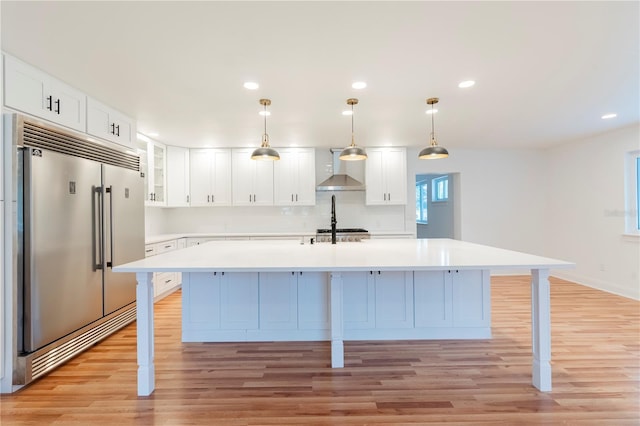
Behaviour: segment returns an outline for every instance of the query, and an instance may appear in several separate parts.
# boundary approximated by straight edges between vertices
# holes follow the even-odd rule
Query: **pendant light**
[[[354,128],[353,124],[354,120],[353,115],[353,105],[358,104],[358,99],[350,98],[346,101],[351,107],[351,145],[342,150],[339,156],[340,160],[351,161],[365,160],[367,157],[366,151],[362,148],[355,145],[354,138]]]
[[[439,98],[428,98],[426,101],[427,104],[431,105],[431,127],[430,142],[430,146],[422,150],[419,154],[419,159],[436,159],[445,158],[449,156],[448,152],[445,148],[438,145],[435,137],[434,124],[434,114],[433,105],[439,102]]]
[[[264,133],[262,137],[262,143],[260,147],[253,151],[250,159],[257,160],[280,160],[280,156],[276,150],[270,147],[269,141],[269,137],[267,133],[267,106],[271,104],[271,101],[268,99],[260,99],[259,103],[264,106]]]

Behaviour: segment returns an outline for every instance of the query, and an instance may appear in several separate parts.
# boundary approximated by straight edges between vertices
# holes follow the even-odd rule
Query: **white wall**
[[[456,188],[460,202],[456,208],[460,215],[458,226],[461,240],[542,255],[544,251],[544,240],[541,231],[543,224],[545,190],[540,180],[540,170],[544,170],[544,154],[538,150],[462,150],[450,149],[450,158],[438,160],[418,160],[418,154],[421,147],[407,149],[408,167],[408,205],[415,205],[415,177],[419,174],[435,174],[458,173],[459,183]],[[407,209],[407,226],[415,226],[415,209]]]
[[[545,224],[547,228],[545,250],[547,256],[568,260],[576,263],[576,269],[555,274],[567,279],[632,298],[640,299],[639,269],[640,255],[640,240],[636,237],[623,237],[625,222],[624,214],[618,214],[625,211],[624,176],[624,164],[625,152],[640,149],[640,125],[630,127],[550,148],[545,152],[548,204],[545,213]]]

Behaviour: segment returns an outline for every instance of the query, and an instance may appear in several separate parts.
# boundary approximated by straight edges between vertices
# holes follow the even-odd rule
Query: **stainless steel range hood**
[[[333,149],[332,147],[331,151],[333,158],[333,175],[316,186],[316,191],[365,191],[365,185],[356,179],[343,172],[341,166],[342,160],[339,159],[341,149]]]

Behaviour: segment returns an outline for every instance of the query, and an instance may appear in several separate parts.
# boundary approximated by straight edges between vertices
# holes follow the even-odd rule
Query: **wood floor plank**
[[[492,277],[492,339],[373,342],[345,342],[345,369],[331,370],[329,342],[243,343],[180,343],[180,293],[174,294],[155,305],[156,391],[149,397],[136,396],[136,325],[130,325],[19,392],[0,397],[0,424],[5,425],[299,425],[303,424],[380,425],[454,424],[465,425],[563,424],[572,425],[640,425],[640,303],[558,279],[551,278],[553,392],[541,393],[531,386],[531,325],[529,277]]]

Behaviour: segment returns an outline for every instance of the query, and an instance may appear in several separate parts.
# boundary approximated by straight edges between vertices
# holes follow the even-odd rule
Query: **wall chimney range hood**
[[[341,165],[342,161],[338,158],[342,149],[330,149],[333,157],[333,175],[316,186],[316,191],[365,191],[365,185],[356,179],[346,174],[341,172]]]

